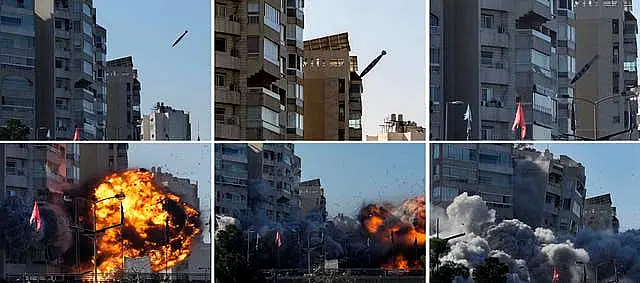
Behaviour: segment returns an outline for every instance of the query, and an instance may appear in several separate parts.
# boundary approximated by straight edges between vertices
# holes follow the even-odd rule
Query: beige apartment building
[[[581,67],[588,63],[594,56],[598,56],[588,72],[577,82],[575,95],[576,119],[576,134],[588,138],[599,138],[621,132],[631,127],[631,117],[635,116],[635,107],[630,107],[628,93],[637,86],[637,21],[632,12],[632,0],[592,1],[581,0],[576,2],[576,24],[577,66]],[[611,139],[630,139],[629,133],[611,136]]]
[[[358,64],[356,56],[350,56],[350,49],[348,33],[344,33],[305,41],[304,45],[306,58],[304,83],[306,87],[305,116],[305,123],[304,140],[341,140],[362,141],[362,103],[361,99],[362,89],[362,80],[358,74]]]
[[[315,220],[325,222],[327,217],[326,204],[326,199],[324,189],[321,184],[320,179],[311,180],[300,182],[299,187],[301,206],[301,211],[303,216],[311,216],[315,217]]]
[[[619,231],[619,221],[616,215],[616,207],[612,206],[611,194],[606,194],[587,198],[584,211],[584,225],[589,229],[593,231],[600,231],[618,233]]]
[[[215,140],[298,140],[303,138],[304,112],[303,79],[303,64],[304,50],[303,39],[304,17],[302,0],[265,0],[247,1],[215,0],[215,76],[214,80],[215,94]]]
[[[138,79],[138,74],[137,70],[133,68],[133,60],[131,56],[108,61],[106,65],[107,89],[108,93],[107,126],[107,140],[141,140],[141,124],[140,95],[141,85]]]
[[[425,141],[425,128],[412,121],[405,121],[403,115],[404,114],[391,114],[389,117],[385,118],[384,123],[380,126],[380,130],[376,136],[367,136],[367,141],[413,141],[418,140]]]

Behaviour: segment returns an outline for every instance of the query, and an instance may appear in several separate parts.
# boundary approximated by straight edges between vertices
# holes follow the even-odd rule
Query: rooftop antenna
[[[197,122],[197,141],[200,141],[199,130],[199,119]]]

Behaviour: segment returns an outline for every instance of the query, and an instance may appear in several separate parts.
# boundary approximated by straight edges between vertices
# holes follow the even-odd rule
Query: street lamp
[[[63,200],[66,202],[71,202],[75,199],[83,200],[92,204],[93,216],[93,231],[90,231],[93,236],[93,258],[94,256],[93,264],[94,278],[94,282],[98,282],[97,273],[97,234],[105,231],[109,229],[117,227],[123,225],[124,221],[122,211],[121,212],[121,223],[104,228],[99,231],[97,229],[97,213],[96,208],[97,204],[111,199],[117,199],[121,201],[124,200],[125,196],[123,193],[118,193],[113,196],[98,200],[93,200],[81,197],[74,197],[72,198],[66,195],[63,195]],[[77,229],[80,227],[74,227]],[[87,229],[79,228],[85,230]]]
[[[445,119],[444,123],[445,133],[444,140],[448,140],[448,115],[449,113],[448,108],[449,104],[454,105],[462,105],[465,103],[462,101],[457,100],[455,101],[450,101],[446,103],[445,104]]]
[[[572,97],[572,103],[575,110],[575,100],[582,101],[593,106],[593,115],[594,135],[593,139],[598,141],[598,131],[597,133],[598,121],[597,117],[598,109],[598,105],[603,102],[615,98],[623,98],[627,101],[637,97],[637,94],[630,93],[626,92],[621,92],[623,93],[608,96],[600,98],[594,101],[585,98],[577,97]]]

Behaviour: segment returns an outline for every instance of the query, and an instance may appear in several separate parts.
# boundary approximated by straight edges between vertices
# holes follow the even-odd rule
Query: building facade
[[[240,219],[244,219],[248,214],[248,187],[249,181],[248,149],[247,144],[215,144],[215,185],[214,189],[215,193],[215,215],[225,215]]]
[[[34,14],[34,0],[25,1],[3,1],[0,5],[0,14],[3,18],[0,22],[0,37],[3,43],[0,47],[0,53],[4,55],[0,59],[0,93],[1,97],[0,110],[0,125],[6,125],[9,119],[16,119],[31,129],[29,139],[36,138],[36,99],[35,78],[36,74],[35,63],[36,51],[35,40],[36,34]]]
[[[576,1],[577,29],[577,40],[578,46],[577,61],[580,66],[588,63],[594,56],[598,56],[591,69],[576,85],[576,124],[578,135],[590,138],[598,138],[613,135],[611,139],[630,139],[629,132],[621,133],[627,130],[633,130],[634,117],[637,111],[636,106],[632,107],[628,100],[631,89],[637,88],[637,21],[631,12],[632,1],[617,0],[600,2],[586,1]]]
[[[347,32],[344,33],[310,40],[304,42],[305,55],[306,57],[304,71],[304,84],[306,88],[305,113],[304,140],[341,140],[362,141],[362,103],[361,99],[362,89],[362,80],[358,74],[358,62],[356,56],[350,56],[350,46]]]
[[[375,136],[367,136],[367,141],[400,141],[404,140],[409,141],[420,140],[424,141],[426,136],[424,127],[419,126],[416,122],[403,120],[403,114],[392,114],[384,120],[384,124],[380,126],[382,130]]]
[[[3,172],[0,194],[0,203],[6,204],[10,202],[31,209],[34,202],[38,202],[41,207],[45,207],[48,203],[60,200],[62,192],[72,186],[78,184],[79,178],[79,146],[70,144],[6,144],[0,147],[0,171]],[[18,274],[28,272],[60,271],[63,267],[52,261],[47,255],[45,246],[31,248],[29,252],[10,250],[6,250],[0,245],[0,277],[4,278],[9,274]]]
[[[297,220],[301,215],[301,207],[299,186],[301,174],[301,160],[295,153],[293,144],[249,144],[248,152],[249,184],[248,206],[251,214],[255,217],[266,217],[272,221],[281,222]]]
[[[157,103],[152,114],[144,115],[142,118],[142,140],[191,140],[191,126],[189,113],[182,110],[175,109],[169,106],[165,106],[164,103]]]
[[[570,115],[567,104],[558,103],[558,97],[573,92],[568,83],[575,71],[575,43],[573,14],[570,1],[539,1],[535,0],[517,1],[431,1],[430,28],[430,91],[431,139],[438,139],[466,140],[466,122],[462,118],[468,105],[477,118],[472,124],[471,139],[494,140],[507,140],[520,139],[511,130],[517,103],[522,103],[528,129],[527,139],[546,140],[567,138]]]
[[[514,150],[515,178],[514,184],[520,192],[514,195],[514,217],[533,227],[549,228],[558,234],[569,234],[574,235],[582,229],[586,193],[585,182],[586,184],[585,168],[578,162],[565,155],[555,157],[550,151],[540,152],[530,149]]]
[[[128,169],[128,144],[117,143],[119,144],[107,143],[109,144],[80,144],[80,166],[82,169],[80,172],[80,183],[88,182],[111,173]]]
[[[616,208],[612,206],[611,193],[598,196],[592,197],[586,199],[584,214],[584,227],[594,231],[601,231],[618,233],[619,229],[619,222],[616,215]]]
[[[138,78],[138,72],[133,66],[133,58],[130,56],[126,57],[107,61],[106,66],[107,92],[107,140],[126,140],[133,141],[141,139],[141,123],[140,96],[141,84]]]
[[[103,80],[98,73],[104,62],[97,62],[106,56],[106,30],[96,24],[96,13],[91,0],[35,0],[36,30],[36,60],[38,64],[36,72],[37,106],[36,116],[38,139],[72,140],[77,127],[81,140],[101,140],[105,137],[102,129],[106,123],[104,115]],[[98,40],[102,40],[102,45],[98,46]]]
[[[215,5],[215,80],[215,140],[269,140],[302,139],[304,105],[303,86],[303,60],[304,56],[303,39],[304,17],[302,0],[282,1],[272,0],[246,1],[216,0]]]
[[[455,197],[465,192],[471,195],[479,195],[485,200],[488,208],[496,210],[496,220],[510,219],[514,217],[514,194],[513,190],[514,168],[512,160],[512,153],[513,149],[511,144],[432,144],[430,153],[431,157],[431,171],[430,200],[432,204],[445,208],[450,205]]]
[[[324,189],[321,184],[319,179],[311,180],[300,182],[299,187],[301,203],[301,211],[303,216],[308,216],[313,215],[316,219],[313,220],[324,222],[327,222],[326,198],[324,193]]]

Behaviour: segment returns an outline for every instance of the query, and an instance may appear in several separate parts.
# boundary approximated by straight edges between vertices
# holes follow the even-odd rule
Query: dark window
[[[131,90],[131,85],[132,84],[128,83],[126,85],[126,90],[129,91]]]
[[[612,19],[612,33],[615,34],[619,34],[619,23],[618,19]]]
[[[259,53],[259,41],[258,37],[252,36],[254,37],[248,37],[247,40],[248,53],[250,54],[253,53]]]
[[[345,91],[345,80],[343,79],[339,79],[339,93],[344,93]]]
[[[214,47],[215,45],[215,51],[226,52],[226,39],[222,38],[217,38],[216,37]]]
[[[338,120],[341,121],[345,121],[345,105],[344,103],[340,103],[339,105],[338,114]]]
[[[568,210],[572,209],[571,208],[571,199],[569,198],[565,199],[564,198],[563,205],[563,209]]]

